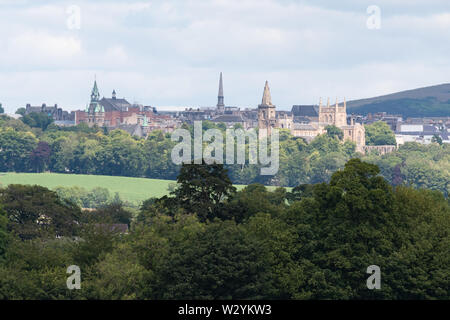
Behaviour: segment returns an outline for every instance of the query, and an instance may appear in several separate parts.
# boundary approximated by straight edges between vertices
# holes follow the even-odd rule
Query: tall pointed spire
[[[220,74],[219,86],[218,99],[217,108],[219,112],[223,113],[224,111],[225,106],[224,103],[224,97],[223,86],[223,82],[222,71]]]
[[[272,103],[270,90],[269,86],[268,81],[266,81],[263,96],[262,101],[262,105],[265,106],[272,106]]]
[[[94,86],[91,93],[91,102],[94,101],[99,101],[100,97],[100,96],[96,80],[94,82]]]
[[[223,76],[221,71],[220,75],[219,86],[219,92],[218,96],[221,97],[225,96],[224,95],[223,90]]]

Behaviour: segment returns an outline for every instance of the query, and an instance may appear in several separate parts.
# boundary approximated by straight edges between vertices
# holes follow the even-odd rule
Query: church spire
[[[219,92],[218,96],[221,97],[225,96],[224,95],[223,90],[223,75],[221,71],[220,75],[219,86]]]
[[[91,102],[98,101],[99,101],[100,97],[100,96],[96,80],[94,82],[94,86],[91,93]]]
[[[268,81],[266,81],[263,96],[262,101],[262,105],[265,106],[272,106],[272,103],[270,90],[269,86]]]
[[[218,99],[217,109],[219,109],[219,111],[223,112],[224,110],[225,105],[224,104],[224,99],[223,84],[222,71],[220,74],[219,86]]]

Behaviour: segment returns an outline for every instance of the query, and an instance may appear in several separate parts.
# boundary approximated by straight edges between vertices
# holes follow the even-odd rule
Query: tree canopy
[[[378,121],[369,125],[365,125],[366,133],[366,144],[370,146],[385,145],[396,145],[396,141],[394,132],[390,129],[389,125],[382,121]]]
[[[4,208],[0,213],[0,299],[300,299],[449,299],[450,273],[450,209],[448,201],[440,191],[414,189],[407,186],[392,187],[381,175],[378,166],[353,158],[332,176],[329,183],[301,185],[289,192],[282,188],[271,191],[261,184],[254,184],[235,192],[229,186],[224,168],[216,165],[184,165],[174,194],[183,198],[189,196],[191,201],[168,201],[164,199],[149,199],[134,218],[116,199],[111,205],[79,215],[80,209],[45,188],[28,186],[10,186],[0,191],[0,202]],[[81,290],[66,290],[66,268],[70,265],[79,265],[83,273]],[[367,266],[378,265],[382,274],[381,290],[369,290],[366,285]],[[125,234],[103,226],[128,222],[130,230]],[[214,187],[204,189],[205,181],[210,181]],[[225,178],[225,183],[218,182],[217,177]]]

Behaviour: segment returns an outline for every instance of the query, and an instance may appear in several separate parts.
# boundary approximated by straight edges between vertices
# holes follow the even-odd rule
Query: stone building
[[[27,104],[25,108],[25,114],[27,115],[31,113],[45,113],[55,121],[73,121],[74,119],[74,113],[70,113],[66,111],[65,111],[56,104],[53,106],[47,106],[45,103],[41,105],[43,106],[31,106],[31,104]]]
[[[145,107],[141,105],[131,104],[125,99],[121,99],[117,98],[115,89],[113,92],[111,98],[104,98],[100,99],[100,95],[96,80],[92,89],[90,102],[84,111],[75,111],[75,124],[86,123],[90,126],[99,125],[97,126],[114,127],[126,124],[142,124],[144,116],[150,119],[157,116],[154,108],[150,107]]]
[[[113,92],[111,98],[104,98],[100,99],[100,95],[96,80],[92,90],[89,104],[84,111],[75,111],[75,124],[86,123],[90,126],[96,125],[100,127],[104,127],[109,130],[120,129],[124,130],[133,135],[144,136],[154,130],[161,130],[165,132],[171,132],[178,125],[170,116],[157,114],[156,109],[152,107],[147,107],[135,104],[131,104],[125,99],[118,99],[115,89]]]
[[[276,106],[272,104],[271,94],[269,86],[268,81],[266,81],[264,90],[263,94],[262,103],[258,107],[258,119],[259,137],[260,139],[271,135],[273,128],[281,128],[292,129],[293,124],[293,120],[292,116],[285,112],[276,113]]]
[[[349,140],[355,143],[357,152],[365,153],[365,127],[351,119],[349,124],[347,121],[346,101],[340,106],[336,99],[336,105],[330,105],[329,98],[326,106],[322,106],[322,101],[320,101],[318,108],[311,106],[294,106],[291,113],[281,111],[277,113],[276,107],[272,102],[268,83],[266,80],[262,102],[258,107],[258,116],[259,138],[270,136],[273,128],[284,129],[289,129],[294,136],[305,138],[305,140],[310,141],[319,135],[326,133],[326,127],[332,125],[341,129],[344,135],[343,140]],[[298,122],[294,122],[295,117],[301,117],[305,121]]]
[[[326,133],[326,127],[332,125],[342,130],[344,135],[344,141],[349,140],[355,143],[357,152],[365,153],[365,129],[363,125],[355,122],[352,117],[349,124],[347,120],[347,108],[345,98],[342,107],[336,99],[335,105],[330,105],[330,100],[328,99],[327,105],[323,107],[321,99],[320,101],[318,111],[318,122],[311,121],[306,125],[298,126],[300,125],[295,125],[291,133],[295,136],[307,138],[309,140],[318,135]]]

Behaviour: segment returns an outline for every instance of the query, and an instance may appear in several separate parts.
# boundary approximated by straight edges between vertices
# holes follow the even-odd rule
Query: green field
[[[0,173],[0,185],[5,186],[11,184],[38,185],[53,189],[56,187],[70,187],[75,186],[82,187],[88,190],[98,187],[107,188],[113,196],[117,191],[123,200],[133,203],[138,203],[152,197],[160,197],[168,194],[168,186],[175,181],[139,178],[119,177],[106,176],[86,175],[63,174],[45,173],[40,174],[16,173]]]
[[[140,178],[119,177],[109,176],[85,175],[45,173],[38,174],[34,173],[0,173],[0,186],[6,186],[10,184],[38,185],[53,189],[57,187],[71,187],[75,186],[82,187],[88,190],[98,187],[107,188],[112,196],[117,192],[123,200],[134,204],[137,204],[152,197],[161,197],[169,193],[168,189],[169,185],[175,183],[175,181]],[[239,190],[245,186],[236,186]]]

